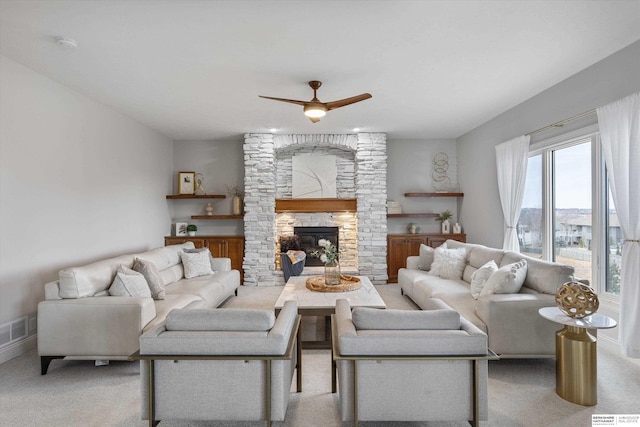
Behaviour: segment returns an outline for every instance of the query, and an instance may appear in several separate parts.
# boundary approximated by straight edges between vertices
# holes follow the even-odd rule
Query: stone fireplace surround
[[[282,272],[276,269],[276,245],[279,236],[293,235],[293,226],[338,226],[341,249],[341,267],[350,274],[366,275],[375,284],[384,284],[387,280],[387,263],[386,170],[387,166],[386,133],[360,133],[355,134],[320,134],[298,135],[248,134],[244,136],[245,196],[244,233],[245,237],[244,276],[244,285],[255,286],[271,286],[284,284]],[[275,213],[275,199],[291,199],[292,156],[297,155],[336,155],[337,173],[337,198],[355,198],[357,202],[357,212]]]

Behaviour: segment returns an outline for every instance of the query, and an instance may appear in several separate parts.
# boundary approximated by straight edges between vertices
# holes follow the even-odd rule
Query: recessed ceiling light
[[[273,127],[272,127],[268,130],[273,133],[277,131],[277,128]]]
[[[68,38],[62,37],[56,37],[56,43],[61,46],[67,49],[76,49],[78,46],[76,40]]]
[[[359,132],[361,129],[362,128],[356,127],[354,129],[353,127],[353,132]]]

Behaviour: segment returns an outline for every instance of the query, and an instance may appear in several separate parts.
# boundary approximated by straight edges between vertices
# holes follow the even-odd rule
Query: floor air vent
[[[2,325],[0,325],[0,348],[27,337],[28,335],[28,316],[19,319]]]

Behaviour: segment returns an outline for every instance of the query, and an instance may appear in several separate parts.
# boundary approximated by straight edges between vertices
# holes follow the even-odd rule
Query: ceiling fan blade
[[[316,123],[320,121],[320,118],[311,117],[307,117],[314,123]]]
[[[304,106],[308,101],[303,101],[287,99],[273,97],[263,96],[259,95],[259,97],[267,99],[279,101],[284,102],[291,103]]]
[[[358,102],[368,99],[372,97],[372,95],[368,93],[363,94],[344,99],[335,101],[329,102],[325,104],[327,106],[327,110],[332,110],[338,108]]]

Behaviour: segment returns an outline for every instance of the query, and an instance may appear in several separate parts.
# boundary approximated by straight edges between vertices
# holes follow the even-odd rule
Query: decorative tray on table
[[[318,275],[316,276],[312,276],[306,279],[306,288],[312,291],[321,292],[345,292],[357,290],[361,287],[361,282],[358,277],[347,275],[340,275],[341,281],[339,285],[326,285],[324,275]]]

